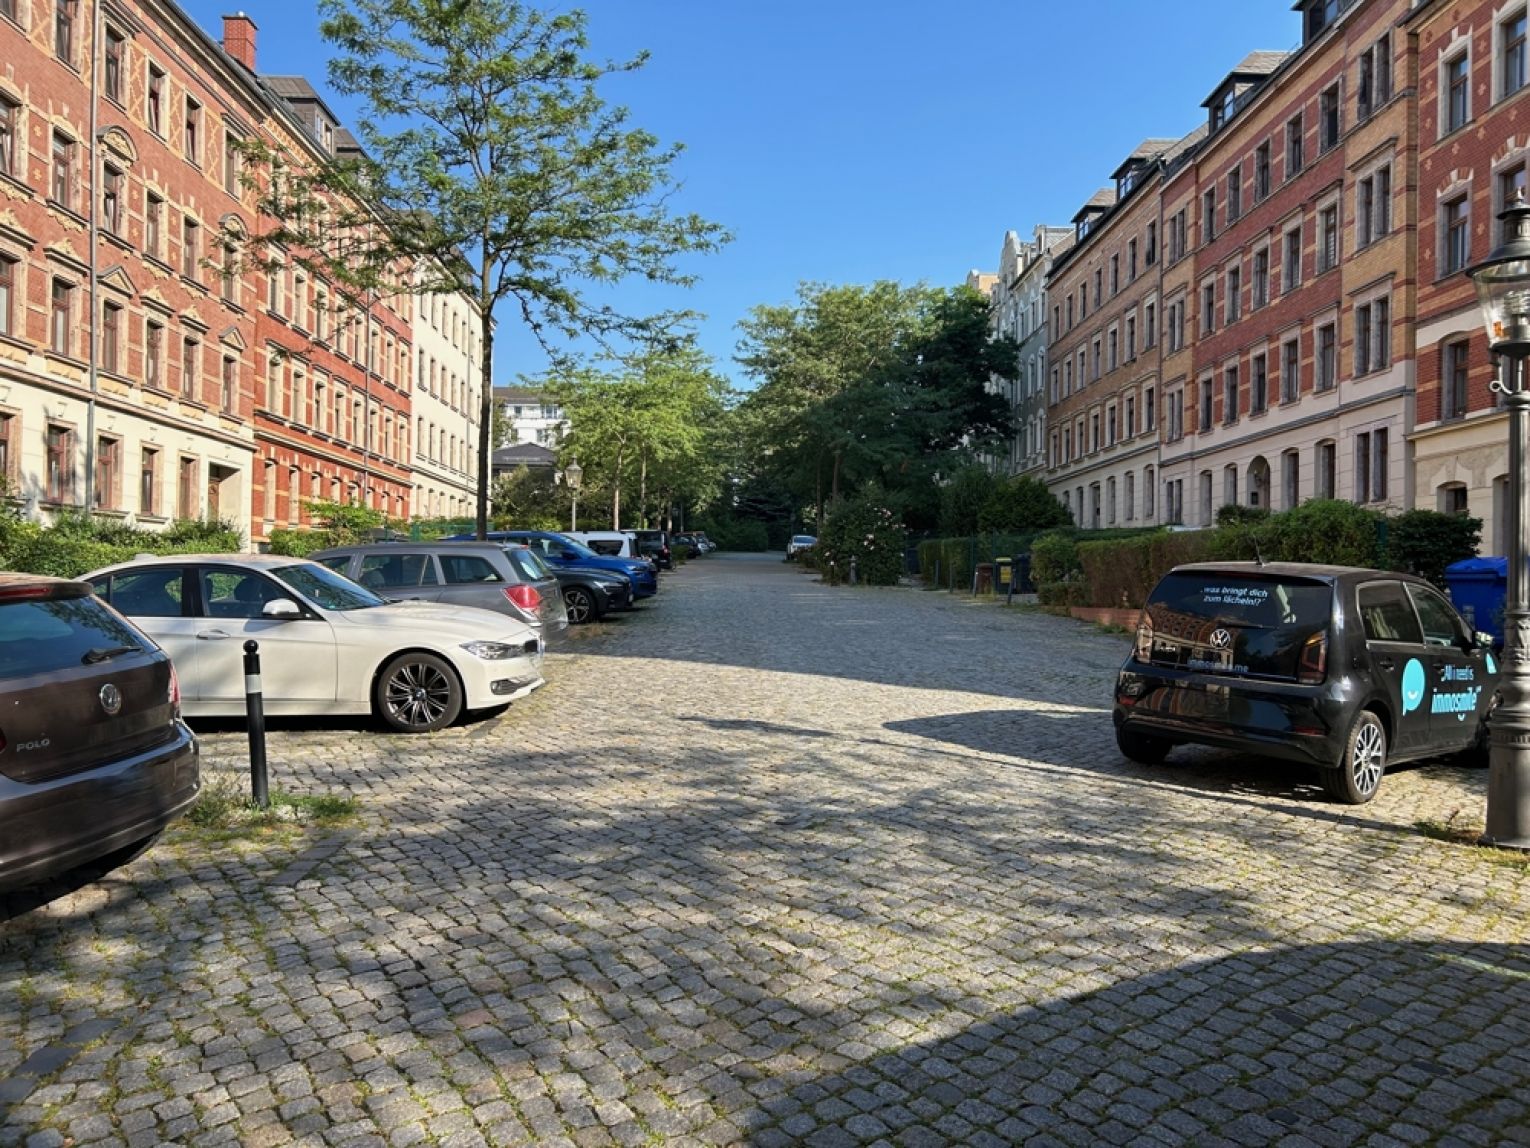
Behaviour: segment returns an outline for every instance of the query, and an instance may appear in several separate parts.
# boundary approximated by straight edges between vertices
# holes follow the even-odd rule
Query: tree
[[[586,337],[606,345],[664,337],[681,315],[627,315],[607,299],[593,300],[586,291],[636,276],[652,282],[689,286],[694,277],[675,266],[679,255],[716,250],[728,237],[721,227],[693,214],[672,214],[667,200],[674,189],[671,168],[681,149],[629,125],[627,110],[607,105],[597,89],[606,76],[640,70],[647,56],[616,63],[589,60],[583,12],[545,14],[515,0],[319,0],[322,36],[336,49],[328,69],[332,87],[362,103],[359,132],[365,153],[313,170],[288,170],[277,155],[248,152],[268,168],[265,210],[281,223],[276,240],[328,277],[362,291],[395,289],[401,262],[424,276],[412,289],[466,294],[482,324],[477,527],[480,539],[487,531],[493,400],[494,316],[504,303],[528,327],[555,363],[568,360],[559,342]]]

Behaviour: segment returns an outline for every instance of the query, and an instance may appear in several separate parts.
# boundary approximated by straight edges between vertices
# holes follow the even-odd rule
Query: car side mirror
[[[296,602],[284,598],[266,602],[263,606],[261,612],[261,617],[276,620],[292,620],[300,617],[302,613],[301,609]]]
[[[1478,631],[1473,634],[1473,641],[1476,648],[1487,649],[1492,649],[1495,644],[1495,640],[1492,635],[1485,632]]]

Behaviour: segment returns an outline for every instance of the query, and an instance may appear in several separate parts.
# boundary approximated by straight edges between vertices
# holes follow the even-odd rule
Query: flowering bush
[[[827,518],[815,548],[816,563],[827,583],[838,584],[849,580],[852,558],[856,563],[860,582],[871,585],[896,585],[903,571],[906,534],[901,521],[874,494],[847,500],[839,504]]]

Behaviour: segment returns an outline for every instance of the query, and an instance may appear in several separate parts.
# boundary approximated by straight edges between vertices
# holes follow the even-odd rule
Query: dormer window
[[[1340,0],[1311,0],[1306,9],[1306,27],[1305,40],[1310,41],[1318,36],[1336,21],[1340,10]]]

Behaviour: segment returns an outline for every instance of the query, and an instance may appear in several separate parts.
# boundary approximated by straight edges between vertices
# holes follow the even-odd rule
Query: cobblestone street
[[[657,602],[577,636],[549,662],[549,686],[499,717],[417,739],[324,722],[281,726],[270,742],[273,783],[301,793],[355,793],[359,822],[284,844],[208,841],[180,830],[126,870],[0,927],[0,1144],[810,1144],[1530,1144],[1530,871],[1521,860],[1450,841],[1443,827],[1481,825],[1485,773],[1446,762],[1399,768],[1368,807],[1330,805],[1304,770],[1184,749],[1156,769],[1125,763],[1111,737],[1108,690],[1128,640],[1064,619],[919,590],[830,589],[777,559],[722,556],[667,574]],[[205,736],[206,763],[242,766],[245,734],[228,726]]]

